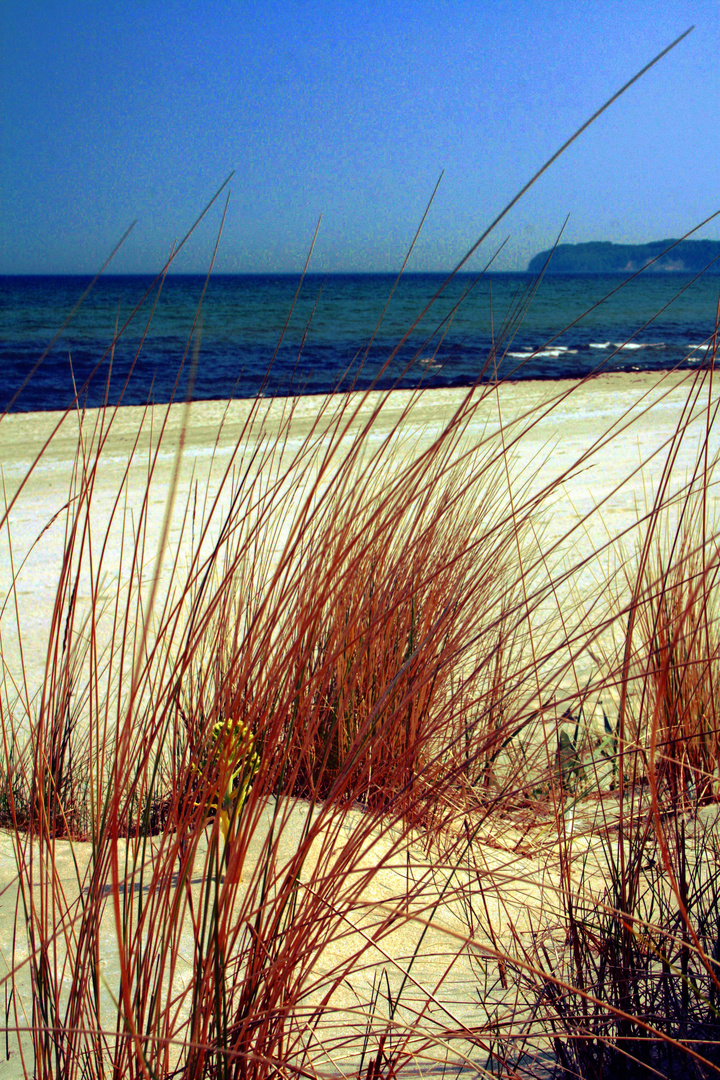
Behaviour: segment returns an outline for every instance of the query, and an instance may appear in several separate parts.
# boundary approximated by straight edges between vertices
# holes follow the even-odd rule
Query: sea
[[[578,378],[602,372],[653,371],[693,367],[709,361],[715,327],[720,279],[716,274],[694,278],[680,273],[642,274],[630,280],[614,275],[548,275],[541,279],[525,273],[486,275],[407,274],[400,279],[386,274],[281,275],[145,276],[104,276],[96,280],[75,276],[0,276],[0,411],[38,411],[67,408],[77,400],[82,406],[324,393],[369,388],[457,387],[496,379],[511,380]]]

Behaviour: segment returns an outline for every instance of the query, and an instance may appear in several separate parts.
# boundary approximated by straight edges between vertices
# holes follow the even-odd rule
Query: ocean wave
[[[706,342],[698,345],[687,345],[686,363],[696,365],[703,363],[710,354],[710,344]]]
[[[182,360],[204,278],[171,274],[155,311],[152,329],[138,358],[140,329],[136,318],[115,347],[109,400],[140,405],[186,395],[201,399],[324,393],[348,389],[470,386],[480,379],[536,379],[581,378],[596,371],[653,370],[699,366],[707,357],[717,309],[717,282],[698,283],[667,309],[666,283],[656,274],[615,296],[586,319],[576,320],[577,310],[588,310],[600,291],[615,288],[615,280],[584,276],[544,280],[538,303],[527,310],[509,339],[499,342],[487,320],[486,299],[481,290],[465,304],[443,337],[402,336],[442,282],[431,275],[410,275],[398,289],[379,330],[375,319],[385,309],[392,280],[383,275],[333,276],[325,283],[320,304],[313,285],[294,300],[300,282],[294,277],[216,276],[208,287],[202,343],[192,388]],[[54,313],[69,310],[88,280],[61,278],[0,278],[0,369],[0,407],[23,411],[64,407],[73,400],[76,384],[87,406],[103,404],[108,393],[107,327],[114,325],[119,295],[125,312],[152,282],[143,278],[102,278],[93,289],[93,301],[78,311],[18,399],[13,399],[58,329]],[[515,275],[493,277],[493,298],[511,308],[519,280]],[[291,309],[294,313],[278,346],[277,333]],[[637,337],[654,332],[659,339],[647,341],[634,338],[639,325],[647,326]],[[441,304],[435,316],[438,326],[446,313]]]
[[[665,342],[640,343],[634,342],[627,342],[623,343],[613,343],[613,348],[620,351],[629,350],[640,350],[666,347]]]
[[[603,342],[589,342],[588,348],[607,351],[634,351],[648,349],[655,349],[666,348],[666,342],[651,342],[647,343],[629,342],[618,342],[607,341]]]
[[[567,347],[555,347],[547,349],[536,350],[528,352],[509,351],[506,356],[520,359],[541,358],[559,358],[568,355],[573,355],[577,354],[578,350]]]

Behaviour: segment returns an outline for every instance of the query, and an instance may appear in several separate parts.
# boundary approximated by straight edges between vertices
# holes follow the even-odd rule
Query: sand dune
[[[562,541],[552,559],[579,563],[610,538],[624,535],[626,552],[638,541],[635,530],[652,503],[655,486],[692,389],[692,374],[638,375],[601,376],[585,383],[521,383],[504,385],[473,411],[453,449],[458,456],[480,445],[502,452],[519,515],[547,486],[556,485],[537,518],[546,549]],[[333,430],[332,400],[306,398],[268,402],[214,402],[118,411],[107,434],[94,483],[90,529],[107,538],[108,598],[113,596],[113,576],[126,574],[127,544],[145,496],[150,498],[143,579],[149,590],[157,572],[161,597],[171,587],[172,567],[182,566],[184,546],[191,545],[208,500],[229,500],[235,485],[222,482],[229,469],[238,477],[257,468],[254,450],[277,444],[276,455],[262,464],[280,478],[311,435],[326,446]],[[77,500],[78,436],[81,430],[89,470],[107,417],[88,412],[82,420],[50,414],[10,415],[0,423],[0,457],[9,512],[0,557],[3,615],[0,624],[7,679],[30,702],[42,683],[68,520],[63,508]],[[319,977],[356,950],[362,954],[368,926],[375,937],[352,987],[339,986],[327,1011],[327,1032],[317,1034],[329,1054],[335,1025],[347,1036],[358,1000],[369,1002],[378,971],[389,971],[389,986],[402,981],[431,911],[438,905],[448,873],[459,881],[457,864],[417,842],[394,849],[392,830],[368,832],[365,864],[367,883],[337,915],[349,927],[339,952],[317,957]],[[487,899],[499,940],[546,935],[551,947],[558,922],[557,823],[549,822],[524,839],[506,824],[503,837],[484,835],[478,846],[489,885]],[[441,912],[412,967],[413,991],[405,996],[402,1023],[413,1024],[413,1008],[443,1024],[470,1028],[476,1012],[478,972],[488,970],[488,961],[464,943],[468,913],[457,898]],[[342,421],[348,426],[337,446],[338,456],[352,447],[356,433],[373,417],[359,471],[360,478],[381,447],[394,468],[423,454],[466,396],[460,389],[366,396]],[[0,835],[0,956],[10,965],[17,899],[16,853],[32,851],[33,842]],[[90,882],[88,845],[58,842],[48,869],[70,912]],[[689,428],[676,462],[673,483],[680,489],[697,459],[708,407],[707,393],[688,413]],[[320,865],[315,854],[304,862],[303,888],[316,888],[314,873],[328,873],[328,851],[323,848],[323,830],[363,829],[362,811],[324,818],[317,837]],[[307,825],[308,807],[298,801],[288,808],[276,864],[280,880]],[[572,588],[592,596],[601,562],[609,577],[626,556],[615,546],[573,578]],[[273,816],[270,804],[261,813],[243,871],[243,883],[252,886]],[[107,908],[104,981],[114,986],[119,978],[112,912]],[[402,903],[408,903],[403,929],[375,932]],[[292,524],[289,512],[271,536],[279,551]],[[78,577],[78,604],[91,608],[88,582]],[[591,858],[594,842],[591,825],[577,839]],[[501,1010],[506,997],[494,980],[495,1005]],[[27,968],[16,977],[18,997],[23,997]],[[2,1075],[21,1075],[17,1065],[6,1063]],[[586,888],[594,888],[587,858],[584,871]],[[462,870],[470,888],[479,870]],[[167,551],[159,561],[157,549],[164,534]],[[157,451],[151,484],[147,473]],[[321,483],[332,485],[332,467]],[[113,514],[118,525],[107,531]]]

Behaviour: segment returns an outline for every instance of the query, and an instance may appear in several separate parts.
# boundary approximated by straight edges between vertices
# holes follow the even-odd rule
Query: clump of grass
[[[372,479],[331,435],[353,399],[345,399],[322,441],[315,434],[287,459],[261,447],[255,474],[241,467],[257,450],[238,441],[234,469],[226,468],[226,502],[210,496],[184,571],[174,555],[169,590],[152,621],[139,602],[138,580],[117,583],[116,625],[131,628],[130,614],[141,613],[143,631],[123,629],[106,653],[108,700],[86,691],[69,738],[74,788],[84,785],[83,809],[58,786],[54,801],[32,804],[28,832],[14,834],[31,965],[16,955],[13,970],[19,1000],[25,971],[30,984],[32,1060],[57,1075],[262,1075],[277,1069],[314,1072],[343,1054],[389,1072],[449,1045],[467,1059],[510,1062],[505,1035],[491,1036],[492,1025],[409,1025],[406,1000],[425,1017],[434,994],[407,981],[423,962],[427,934],[438,925],[442,986],[476,940],[447,932],[470,887],[463,850],[476,860],[479,834],[497,844],[519,808],[540,820],[549,807],[558,822],[587,786],[578,744],[585,687],[568,712],[574,723],[571,770],[556,751],[564,727],[537,725],[554,693],[561,724],[567,662],[552,636],[544,638],[535,621],[557,584],[542,579],[527,511],[507,512],[507,453],[490,439],[468,456],[458,436],[484,398],[468,394],[455,418],[419,457],[371,459]],[[621,1053],[650,1026],[653,1040],[686,1038],[678,1027],[649,1022],[659,997],[627,996],[622,979],[637,983],[637,924],[654,925],[674,971],[679,925],[667,902],[659,916],[638,902],[638,875],[652,832],[647,823],[638,855],[615,865],[614,889],[633,893],[621,906],[614,891],[602,900],[602,918],[571,899],[572,838],[558,861],[574,966],[548,971],[544,952],[532,965],[562,1060],[586,1070],[604,1046]],[[481,1008],[497,1018],[503,995],[528,984],[508,937],[493,929],[501,981],[486,988]],[[75,855],[74,883],[56,873],[63,835],[90,836],[86,864]],[[55,741],[34,734],[28,776],[45,776]],[[593,942],[616,935],[625,953],[594,970]],[[366,891],[387,871],[399,884],[380,908],[366,903]],[[473,874],[485,899],[502,896],[503,867]],[[76,672],[86,649],[79,633],[58,656]],[[412,843],[418,832],[442,857],[426,867]],[[403,960],[385,944],[400,925],[411,935]],[[386,965],[387,1016],[378,1012],[378,958]],[[113,985],[101,974],[108,941],[117,958]],[[630,1035],[614,1022],[631,1009]],[[300,829],[296,819],[298,797],[308,800]],[[438,843],[463,821],[458,841]],[[526,1023],[515,1005],[510,1028]],[[709,992],[697,973],[698,1001]],[[553,998],[558,979],[572,988]],[[701,1007],[696,1024],[711,1023]],[[347,1002],[348,981],[358,999]]]
[[[553,954],[543,945],[537,963],[546,981],[541,993],[542,1011],[558,1061],[565,1073],[586,1077],[647,1076],[659,1071],[664,1076],[709,1075],[720,1062],[720,1032],[716,1010],[718,870],[714,863],[706,861],[701,847],[707,838],[701,831],[691,839],[680,827],[673,847],[684,903],[674,896],[664,877],[655,834],[645,819],[627,841],[623,854],[607,845],[603,869],[609,884],[594,896],[592,888],[568,898],[565,916],[568,945]],[[696,942],[690,939],[688,920],[699,930]],[[685,843],[699,844],[688,852]]]
[[[710,545],[697,544],[702,535],[697,520],[687,516],[675,536],[663,537],[663,545],[672,540],[671,550],[666,555],[658,549],[643,595],[639,630],[647,657],[642,683],[643,693],[638,710],[654,720],[652,730],[658,783],[673,801],[703,802],[717,798],[720,761],[718,746],[718,686],[720,650],[718,631],[717,558]]]
[[[166,594],[152,580],[145,600],[141,570],[155,465],[148,469],[145,499],[110,604],[102,600],[101,581],[113,520],[94,541],[92,490],[103,468],[102,447],[82,434],[58,597],[50,634],[48,692],[26,716],[28,792],[24,819],[13,796],[14,849],[19,871],[18,932],[27,943],[29,962],[16,950],[11,965],[14,1016],[8,1025],[30,1031],[28,1059],[40,1073],[59,1075],[232,1075],[278,1067],[308,1069],[331,1050],[332,1039],[316,1046],[307,1034],[325,1029],[346,980],[356,981],[368,943],[382,956],[383,940],[399,922],[396,911],[368,916],[362,897],[369,883],[402,860],[412,834],[456,788],[457,752],[446,732],[460,694],[474,706],[476,719],[464,728],[463,767],[496,735],[497,641],[502,611],[523,609],[515,594],[523,571],[512,567],[521,530],[497,495],[507,461],[490,444],[457,461],[459,431],[477,408],[469,392],[451,423],[420,457],[356,459],[384,399],[380,398],[347,455],[345,425],[355,405],[330,401],[323,440],[314,430],[287,459],[248,428],[238,441],[217,496],[208,495],[203,518],[185,525],[195,538],[184,568],[172,552]],[[418,884],[404,884],[401,923],[412,924],[428,906],[432,881],[424,871]],[[291,829],[294,799],[303,795],[311,809],[298,838]],[[316,964],[350,935],[357,941],[328,972]],[[408,1035],[376,1049],[383,1061],[407,1057]],[[90,842],[82,852],[71,847],[69,875],[58,873],[67,836]],[[71,582],[89,580],[89,619],[80,618],[79,591]],[[349,807],[365,811],[348,841],[343,832]],[[387,854],[368,866],[369,853],[387,836]],[[486,671],[493,670],[491,705],[483,707]],[[122,474],[114,506],[121,506],[130,481]],[[57,711],[55,687],[71,687]],[[108,954],[117,970],[110,979],[102,973]],[[120,519],[120,545],[125,544],[127,523]],[[292,405],[283,430],[291,432]]]
[[[710,1076],[720,1070],[720,1032],[717,1007],[719,960],[717,908],[720,873],[717,855],[717,539],[710,523],[713,463],[708,454],[712,413],[708,404],[704,434],[692,474],[673,489],[674,467],[679,443],[687,433],[683,417],[671,442],[653,508],[642,521],[642,541],[636,567],[626,566],[630,595],[617,621],[620,661],[610,662],[597,692],[620,701],[618,720],[611,723],[603,710],[605,737],[598,740],[601,754],[613,762],[613,791],[595,801],[577,799],[578,778],[590,767],[578,751],[583,737],[580,710],[566,714],[570,729],[560,730],[558,742],[559,796],[555,810],[559,910],[515,972],[528,997],[562,1075],[587,1077]],[[701,389],[712,395],[712,367],[690,386],[687,409],[699,400]]]
[[[613,883],[597,914],[575,898],[572,813],[593,789],[579,727],[589,687],[569,691],[563,683],[599,628],[566,609],[559,633],[546,622],[561,585],[535,547],[534,514],[544,503],[513,480],[508,428],[488,432],[487,409],[499,391],[493,387],[464,393],[448,423],[419,449],[398,455],[390,438],[375,451],[368,437],[391,398],[329,398],[300,440],[294,439],[294,404],[285,404],[273,442],[263,436],[274,405],[254,405],[214,489],[209,481],[199,509],[192,487],[171,546],[169,514],[160,530],[169,572],[143,588],[151,493],[164,480],[152,455],[132,540],[119,517],[120,546],[128,542],[110,600],[100,587],[114,519],[95,540],[92,491],[102,470],[104,441],[81,438],[50,648],[46,690],[26,714],[27,748],[4,766],[18,878],[17,946],[12,956],[8,1025],[40,1075],[261,1076],[278,1071],[315,1074],[343,1060],[388,1074],[442,1052],[454,1061],[509,1068],[522,1030],[528,1059],[538,1063],[542,1016],[560,1062],[586,1073],[652,1035],[649,1063],[665,1061],[658,1046],[697,1040],[713,1026],[706,1008],[709,936],[684,934],[678,911],[709,925],[708,886],[688,884],[685,908],[646,903],[640,883],[653,832],[651,817],[608,862]],[[554,908],[572,948],[555,962],[523,945],[518,913],[503,930],[487,913],[523,882],[516,863],[538,827],[563,837],[545,906]],[[469,936],[459,914],[479,907],[495,958],[496,981],[485,970],[479,1021],[435,1017],[436,998],[477,950],[481,924],[474,913]],[[657,1021],[658,1002],[683,997],[683,979],[695,980],[697,1012],[688,1029]],[[646,938],[671,971],[658,998]],[[511,860],[483,867],[480,838]],[[114,507],[121,506],[131,483],[129,471],[119,477]],[[425,973],[429,940],[440,969],[430,984]],[[518,1004],[529,985],[542,997],[531,1009]],[[78,595],[88,580],[89,618],[83,619]],[[18,736],[17,703],[2,702]],[[657,770],[656,789],[666,790],[669,774]],[[412,399],[390,434],[398,436]],[[67,836],[90,843],[65,848]],[[382,903],[366,899],[381,887]]]
[[[0,693],[4,753],[0,771],[0,810],[13,831],[15,931],[8,961],[6,1019],[24,1073],[65,1078],[146,1077],[389,1076],[434,1065],[502,1073],[541,1072],[547,1051],[567,1073],[592,1076],[715,1065],[718,954],[716,840],[711,821],[690,847],[680,792],[716,796],[714,550],[709,528],[699,545],[682,540],[658,569],[644,556],[630,599],[614,620],[577,600],[571,585],[603,551],[560,561],[579,529],[543,546],[540,520],[568,474],[541,483],[514,470],[513,448],[558,402],[549,401],[510,424],[502,413],[502,386],[482,383],[459,394],[443,425],[414,447],[402,441],[422,394],[329,395],[308,422],[295,403],[252,402],[226,454],[218,432],[213,471],[198,485],[183,480],[181,453],[165,473],[160,450],[176,432],[181,446],[191,412],[167,410],[142,457],[143,423],[98,525],[98,505],[116,413],[108,408],[81,418],[44,673],[37,695],[24,673]],[[624,632],[622,656],[588,684],[579,672],[620,622]],[[618,714],[599,735],[584,718],[591,697],[620,696]],[[647,533],[659,532],[669,495],[661,487]],[[598,782],[598,760],[614,774],[610,791]],[[165,496],[164,517],[151,521],[154,493]],[[392,408],[388,439],[371,437]],[[708,497],[711,471],[705,462],[698,488]],[[144,461],[137,501],[134,476]]]

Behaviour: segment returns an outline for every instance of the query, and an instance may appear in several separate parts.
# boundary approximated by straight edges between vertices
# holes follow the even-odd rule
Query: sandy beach
[[[10,1],[2,8],[0,301],[0,1080],[703,1080],[720,1076],[720,400],[715,372],[720,331],[720,214],[717,204],[718,3],[544,4],[159,3],[127,5]]]
[[[507,449],[514,483],[525,505],[548,484],[557,486],[541,513],[546,544],[568,536],[575,561],[623,532],[629,550],[638,542],[635,526],[652,505],[653,492],[692,386],[693,372],[660,376],[644,374],[599,376],[579,385],[569,382],[507,383],[488,396],[465,424],[455,450],[460,455],[476,445]],[[118,410],[103,444],[101,463],[94,480],[92,517],[98,531],[109,520],[127,469],[128,477],[123,496],[131,515],[149,498],[148,524],[144,550],[148,566],[154,561],[164,520],[168,514],[168,547],[177,550],[184,513],[198,492],[208,504],[224,484],[228,502],[227,470],[254,469],[253,453],[271,443],[283,429],[282,453],[271,466],[279,472],[300,448],[330,399],[310,397],[259,402],[205,402]],[[53,608],[64,535],[63,509],[71,498],[80,418],[52,413],[6,415],[0,426],[0,457],[6,501],[10,503],[22,483],[24,488],[10,509],[0,551],[0,580],[5,611],[1,625],[4,658],[17,678],[17,635],[9,592],[15,567],[17,604],[25,647],[24,664],[29,688],[38,685],[45,661],[45,635]],[[463,389],[359,395],[357,411],[350,419],[338,449],[349,448],[372,414],[372,427],[366,442],[365,457],[390,439],[398,463],[423,454],[466,397]],[[707,410],[707,396],[696,402],[675,464],[673,484],[680,489],[695,463]],[[112,533],[108,566],[117,571],[122,535],[118,524]],[[99,430],[100,413],[89,411],[81,422],[86,442]],[[331,425],[331,414],[321,418],[316,436],[320,445]],[[152,484],[147,484],[151,450],[157,452]]]
[[[278,444],[275,456],[262,465],[279,478],[311,436],[319,447],[334,437],[340,458],[373,417],[358,475],[362,477],[380,450],[393,469],[421,457],[465,399],[462,389],[368,395],[343,416],[344,429],[338,436],[327,399],[213,402],[118,411],[105,438],[99,413],[65,417],[50,413],[6,416],[0,425],[0,457],[8,513],[0,560],[3,612],[1,622],[6,691],[32,704],[44,678],[50,625],[58,593],[58,576],[68,532],[67,505],[78,499],[78,436],[81,431],[90,469],[99,437],[105,439],[94,479],[89,529],[104,538],[109,597],[127,569],[128,538],[146,496],[150,507],[143,542],[143,582],[164,597],[203,516],[197,506],[230,501],[234,486],[227,478],[253,475],[258,449]],[[502,455],[519,514],[550,484],[553,494],[540,505],[537,527],[558,568],[565,559],[579,566],[611,538],[624,538],[574,573],[571,589],[595,600],[600,578],[609,581],[638,542],[638,522],[647,512],[693,384],[693,373],[601,376],[582,384],[516,382],[489,394],[463,424],[452,453],[461,456],[478,447]],[[355,1060],[357,1047],[329,1051],[336,1026],[361,1038],[364,1019],[352,1020],[359,1001],[369,1002],[380,970],[396,988],[412,968],[411,989],[395,1022],[412,1025],[421,1014],[432,1024],[470,1030],[477,1021],[477,984],[488,964],[467,942],[467,911],[456,894],[425,937],[428,913],[440,902],[450,878],[470,890],[474,873],[405,836],[396,844],[392,830],[372,826],[357,873],[368,877],[341,916],[353,933],[318,962],[318,1001],[322,998],[322,979],[356,951],[364,957],[353,987],[338,986],[327,1012],[327,1031],[316,1031],[328,1064]],[[551,822],[528,840],[506,823],[502,840],[486,828],[478,842],[497,939],[545,940],[551,949],[557,944],[558,832]],[[53,875],[69,919],[77,918],[77,897],[92,887],[88,845],[57,841],[50,856],[37,849],[35,888],[42,891],[45,872]],[[0,834],[0,962],[10,971],[18,905],[17,858],[28,858],[34,842]],[[314,875],[328,873],[328,845],[322,837],[365,828],[361,810],[324,818],[302,874],[305,887],[313,889]],[[675,462],[672,486],[681,491],[697,461],[709,404],[706,390],[687,413],[688,428]],[[258,882],[260,858],[275,817],[270,804],[261,809],[242,871],[238,906]],[[277,867],[289,865],[307,826],[309,807],[300,800],[286,806]],[[109,903],[103,924],[103,979],[114,986],[119,976],[115,925]],[[601,843],[590,830],[578,841],[585,849],[584,889],[601,888]],[[284,518],[269,534],[280,552],[292,528],[293,514],[283,505]],[[484,1002],[501,1011],[511,1007],[509,994],[495,983]],[[75,591],[79,608],[91,601],[91,582],[79,576]],[[408,917],[398,931],[382,921],[403,903]],[[0,1067],[3,1077],[23,1075],[16,1055]],[[28,967],[21,967],[16,1004],[28,995]],[[192,956],[192,926],[185,924],[182,953]],[[205,882],[198,876],[190,884],[197,903]],[[333,487],[333,467],[322,476],[321,491]],[[23,963],[28,951],[15,945],[14,964]],[[192,964],[174,977],[188,981]],[[166,547],[160,560],[157,549],[164,535]],[[720,444],[714,432],[710,460]],[[198,863],[208,847],[203,838]]]

